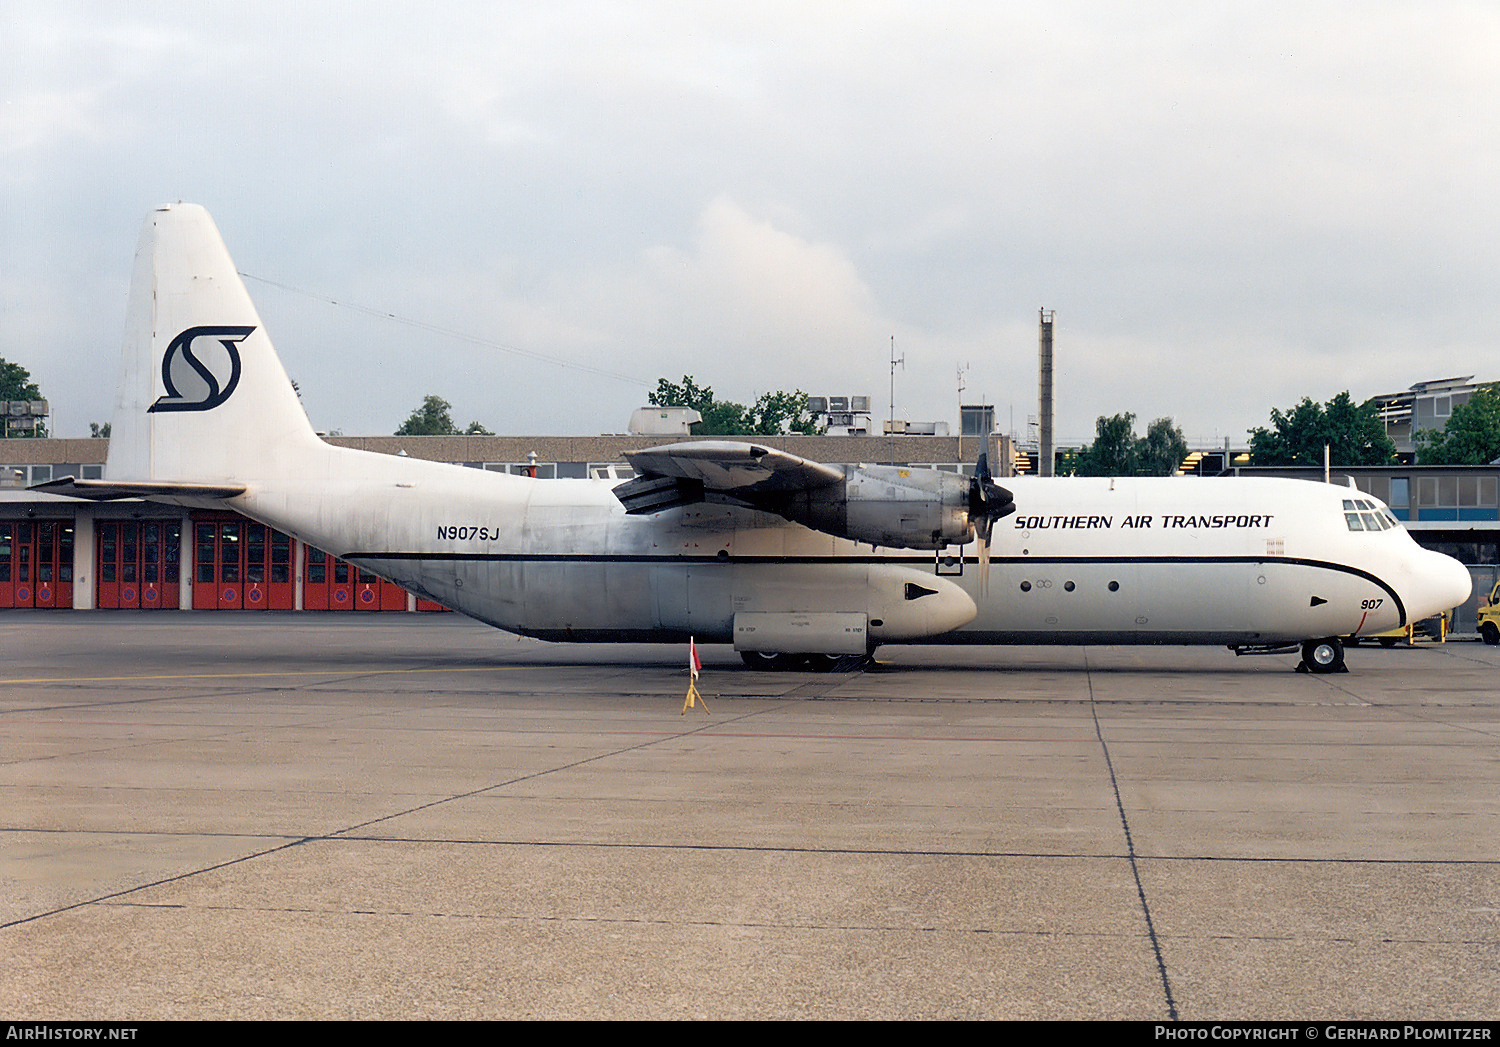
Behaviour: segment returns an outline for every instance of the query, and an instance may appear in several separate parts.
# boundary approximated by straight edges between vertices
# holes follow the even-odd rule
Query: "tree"
[[[788,433],[815,435],[820,431],[819,425],[808,412],[808,396],[800,391],[789,392],[780,391],[763,393],[750,408],[749,413],[753,426],[752,432],[758,435],[778,435]]]
[[[1466,402],[1454,407],[1443,431],[1425,430],[1415,435],[1419,464],[1426,465],[1456,464],[1471,465],[1487,464],[1500,458],[1500,383],[1491,383],[1476,390]]]
[[[107,438],[111,435],[112,422],[106,422],[102,424],[95,422],[89,422],[91,438]]]
[[[1079,450],[1071,463],[1076,476],[1166,476],[1174,474],[1187,454],[1187,443],[1181,431],[1170,418],[1155,419],[1149,426],[1145,437],[1136,438],[1134,431],[1134,413],[1124,413],[1108,417],[1100,416],[1096,422],[1096,438],[1094,443]]]
[[[426,396],[421,404],[394,433],[399,436],[440,435],[455,435],[459,433],[450,415],[451,403],[434,394]]]
[[[693,432],[698,435],[783,435],[789,433],[816,434],[819,430],[817,423],[807,411],[808,397],[799,390],[790,393],[781,391],[764,393],[749,407],[730,401],[716,400],[711,387],[697,385],[692,376],[684,376],[680,385],[660,377],[656,391],[648,395],[650,405],[665,407],[687,407],[698,411],[704,420],[694,425]]]
[[[1075,474],[1085,476],[1121,476],[1134,475],[1134,452],[1136,440],[1134,433],[1134,413],[1124,413],[1108,417],[1100,416],[1096,422],[1096,439],[1092,444],[1080,449],[1076,457]]]
[[[1159,418],[1150,423],[1146,434],[1136,445],[1136,475],[1147,476],[1173,476],[1181,466],[1188,453],[1188,444],[1180,428],[1174,424],[1171,418]]]
[[[691,376],[684,376],[682,384],[673,383],[664,378],[658,380],[657,390],[648,396],[648,402],[654,406],[691,408],[702,414],[702,421],[694,426],[694,433],[706,435],[726,435],[746,432],[745,408],[740,404],[715,401],[711,387],[699,387]]]
[[[1250,451],[1255,465],[1322,465],[1325,443],[1329,448],[1329,463],[1336,466],[1379,465],[1395,460],[1396,447],[1387,435],[1374,400],[1355,406],[1346,390],[1322,406],[1305,397],[1287,413],[1273,407],[1270,418],[1273,427],[1250,429]]]
[[[425,397],[422,404],[415,410],[394,434],[400,436],[454,435],[494,435],[476,420],[470,423],[466,430],[460,430],[453,421],[450,413],[452,404],[435,394]]]
[[[39,400],[43,398],[37,385],[31,381],[29,371],[17,364],[11,363],[0,357],[0,400]]]
[[[0,401],[11,400],[35,401],[44,399],[39,387],[31,380],[30,373],[23,367],[0,358]],[[34,429],[12,431],[7,420],[0,419],[0,437],[7,436],[45,437],[47,435],[45,425],[39,422]]]

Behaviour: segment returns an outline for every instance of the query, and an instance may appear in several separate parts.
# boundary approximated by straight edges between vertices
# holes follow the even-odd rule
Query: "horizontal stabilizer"
[[[247,490],[245,484],[221,484],[170,482],[119,482],[104,480],[80,480],[70,476],[34,485],[27,489],[46,493],[99,501],[134,498],[172,497],[227,498],[242,494]]]

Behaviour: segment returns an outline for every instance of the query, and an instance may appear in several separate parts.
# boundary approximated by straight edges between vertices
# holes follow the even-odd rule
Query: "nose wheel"
[[[1301,650],[1303,658],[1298,670],[1319,674],[1346,672],[1344,646],[1341,640],[1335,637],[1304,641]]]

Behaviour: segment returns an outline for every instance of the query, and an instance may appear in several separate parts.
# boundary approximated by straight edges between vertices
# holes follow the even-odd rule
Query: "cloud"
[[[662,246],[646,252],[641,273],[645,292],[657,304],[651,315],[661,317],[660,307],[669,303],[684,316],[673,323],[683,339],[693,338],[692,330],[707,327],[731,334],[735,345],[698,347],[713,353],[735,348],[781,355],[787,347],[817,347],[823,355],[871,341],[890,323],[879,315],[873,296],[848,257],[834,244],[808,240],[750,215],[731,199],[722,196],[709,203],[700,215],[695,243],[690,251]],[[696,312],[702,324],[688,317]]]
[[[9,198],[0,213],[0,307],[35,372],[62,375],[121,314],[118,296],[141,213],[167,198],[208,204],[241,264],[257,274],[545,355],[640,375],[641,387],[255,291],[281,342],[309,353],[294,369],[310,401],[348,381],[350,354],[377,366],[361,395],[330,398],[330,422],[351,431],[391,429],[429,391],[446,396],[464,416],[556,433],[618,427],[657,376],[692,373],[734,399],[782,386],[888,398],[890,337],[908,363],[896,376],[897,412],[918,421],[956,416],[956,366],[1021,426],[1034,409],[1036,308],[1057,308],[1060,430],[1090,433],[1096,413],[1174,414],[1192,431],[1239,431],[1300,397],[1398,388],[1435,373],[1481,373],[1500,314],[1500,216],[1490,186],[1500,155],[1490,110],[1500,90],[1500,14],[1480,5],[1322,2],[1219,8],[1168,3],[761,5],[748,9],[661,4],[381,5],[132,6],[21,2],[8,6],[0,44],[0,139]],[[87,387],[47,390],[57,402],[104,397]]]

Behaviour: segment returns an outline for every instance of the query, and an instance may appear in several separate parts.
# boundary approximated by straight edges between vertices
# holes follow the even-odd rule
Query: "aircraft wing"
[[[661,477],[673,477],[700,481],[710,490],[756,493],[783,492],[823,486],[844,481],[845,473],[841,469],[777,450],[753,444],[728,441],[702,441],[674,444],[625,454],[639,474]]]
[[[33,485],[27,489],[53,494],[99,501],[133,498],[171,497],[226,498],[244,493],[247,487],[243,484],[172,483],[168,482],[116,482],[104,480],[76,479],[70,476]]]
[[[654,513],[673,506],[711,500],[753,505],[800,492],[845,483],[845,470],[760,445],[730,441],[698,441],[667,445],[624,454],[638,475],[613,490],[630,514]]]
[[[755,444],[719,440],[671,444],[624,455],[639,475],[612,489],[628,514],[643,515],[701,502],[738,505],[770,513],[825,533],[873,545],[934,550],[979,539],[986,548],[996,520],[1016,510],[1012,494],[992,481],[986,454],[979,457],[973,477],[917,467],[886,465],[827,465]]]

